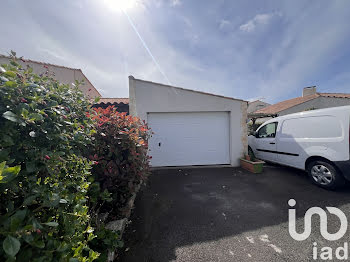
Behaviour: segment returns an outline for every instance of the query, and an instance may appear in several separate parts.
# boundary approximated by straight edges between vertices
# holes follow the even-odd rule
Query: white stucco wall
[[[129,78],[129,106],[130,114],[138,117],[147,122],[147,113],[162,112],[202,112],[219,111],[230,112],[230,157],[232,166],[239,166],[239,158],[243,156],[247,151],[247,128],[246,124],[247,114],[247,103],[246,101],[205,94],[190,90],[150,82],[136,79],[131,76]]]
[[[79,87],[87,98],[94,98],[100,95],[93,85],[89,81],[80,69],[76,69],[68,68],[61,66],[50,65],[38,62],[30,61],[25,62],[18,60],[17,62],[25,68],[28,64],[32,68],[35,74],[40,74],[45,73],[48,69],[50,73],[54,73],[53,78],[61,83],[70,85],[75,82],[75,80],[81,81],[84,80],[84,84],[80,85]],[[4,56],[0,56],[0,64],[9,64],[9,58]],[[47,65],[47,68],[43,67]]]

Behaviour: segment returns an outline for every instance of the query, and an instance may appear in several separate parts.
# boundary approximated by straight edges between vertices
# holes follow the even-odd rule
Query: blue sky
[[[25,58],[74,67],[81,68],[90,80],[104,97],[128,97],[127,75],[132,75],[137,78],[164,83],[169,81],[172,85],[250,100],[261,98],[272,103],[301,95],[302,87],[314,85],[322,92],[350,92],[350,35],[349,20],[350,0],[292,0],[288,1],[250,0],[235,1],[213,0],[73,0],[39,0],[33,1],[3,0],[1,4],[0,53],[5,54],[12,49]],[[142,42],[134,29],[136,28],[147,47]]]

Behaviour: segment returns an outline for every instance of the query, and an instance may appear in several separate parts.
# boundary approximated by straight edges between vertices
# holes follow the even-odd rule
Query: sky
[[[128,76],[132,75],[136,78],[248,100],[260,99],[270,103],[274,103],[301,95],[303,87],[316,85],[319,92],[350,92],[350,1],[343,0],[202,0],[36,0],[1,0],[0,54],[8,54],[11,49],[24,58],[82,69],[84,73],[104,97],[128,97]]]

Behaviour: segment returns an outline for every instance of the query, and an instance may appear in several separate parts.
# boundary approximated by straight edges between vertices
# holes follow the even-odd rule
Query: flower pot
[[[252,161],[248,160],[247,160],[243,158],[240,159],[241,166],[242,168],[247,170],[253,173],[262,173],[263,169],[263,164],[266,162],[259,160]]]

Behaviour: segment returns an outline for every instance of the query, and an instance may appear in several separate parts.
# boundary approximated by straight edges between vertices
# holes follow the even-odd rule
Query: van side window
[[[265,125],[260,128],[258,132],[257,138],[274,138],[276,134],[277,124],[278,124],[277,122],[273,122]]]
[[[292,139],[299,138],[329,138],[342,137],[343,133],[343,129],[340,122],[336,117],[332,116],[312,116],[310,117],[304,117],[300,118],[288,119],[283,122],[281,134],[281,138],[288,138]]]

